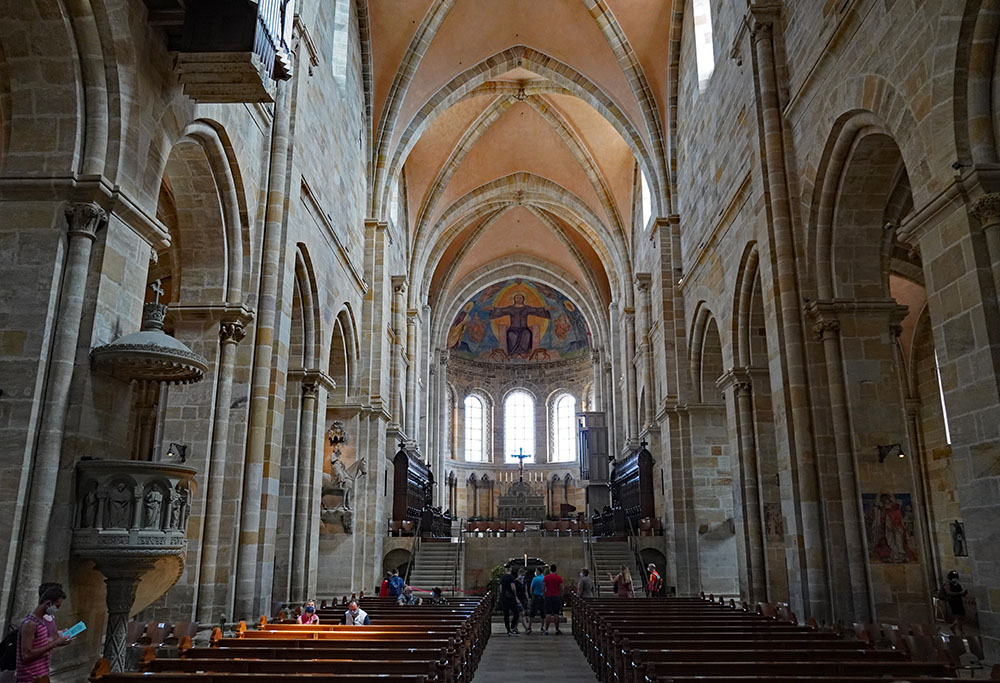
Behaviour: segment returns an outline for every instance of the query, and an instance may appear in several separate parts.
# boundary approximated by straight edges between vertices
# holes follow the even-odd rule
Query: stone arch
[[[614,235],[585,203],[560,185],[530,173],[520,172],[496,179],[465,194],[444,211],[436,223],[447,228],[438,234],[415,238],[410,268],[411,277],[415,283],[414,291],[423,291],[426,287],[422,280],[442,256],[451,241],[455,239],[474,221],[499,208],[515,204],[534,206],[560,216],[580,231],[604,264],[613,291],[617,290],[620,282],[630,282],[631,265],[628,258],[628,248],[621,235]],[[622,295],[630,304],[632,295],[631,287],[623,287]]]
[[[597,315],[600,310],[573,281],[570,275],[556,266],[528,256],[513,255],[484,266],[466,276],[460,283],[450,290],[450,299],[432,304],[434,311],[441,311],[435,315],[432,325],[432,339],[440,340],[440,347],[445,348],[449,327],[462,305],[483,288],[514,276],[538,280],[568,295],[580,308],[592,333],[602,345],[606,344],[607,337],[606,318]]]
[[[700,302],[697,307],[689,345],[691,382],[698,403],[719,403],[716,381],[723,373],[724,368],[722,339],[715,317],[704,303]]]
[[[346,403],[350,397],[356,396],[358,391],[357,381],[358,363],[358,344],[356,326],[352,311],[349,305],[345,304],[334,320],[330,346],[330,353],[328,371],[336,385],[333,394],[337,403]]]
[[[493,461],[493,457],[495,414],[495,406],[493,398],[488,392],[476,387],[470,387],[462,393],[460,409],[455,403],[456,410],[459,414],[457,422],[458,432],[457,434],[461,444],[460,451],[465,462],[480,462],[489,463]],[[468,396],[473,396],[481,401],[483,410],[483,461],[469,461],[466,457],[466,429],[465,401]]]
[[[318,369],[318,361],[320,357],[320,319],[316,281],[313,265],[306,244],[298,243],[295,254],[293,289],[293,311],[297,311],[301,327],[300,352],[302,368],[311,370]]]
[[[635,157],[659,189],[660,175],[639,131],[614,101],[595,84],[572,67],[530,47],[521,45],[512,47],[488,58],[457,75],[433,96],[408,123],[393,148],[393,157],[387,160],[388,145],[392,143],[394,123],[386,123],[387,129],[377,140],[372,215],[382,215],[389,192],[389,169],[398,168],[431,122],[447,109],[486,81],[515,68],[524,68],[540,75],[590,105],[616,129],[631,149]],[[663,214],[663,193],[657,192],[658,208]]]
[[[6,11],[0,26],[0,42],[4,47],[9,87],[8,113],[10,132],[2,159],[4,174],[16,176],[60,176],[80,171],[86,132],[86,119],[78,113],[88,111],[83,97],[85,89],[79,56],[82,47],[75,34],[72,14],[61,0],[39,0],[25,5],[17,12]],[[39,55],[44,55],[45,77],[40,78]],[[46,140],[45,153],[39,153],[38,141],[41,137]]]
[[[838,119],[823,154],[823,166],[815,187],[811,216],[814,260],[813,264],[816,293],[821,300],[836,298],[883,298],[888,296],[889,257],[897,225],[885,219],[889,215],[898,215],[913,203],[907,169],[899,146],[872,112],[850,112]],[[896,188],[907,188],[896,197]]]
[[[954,101],[955,144],[960,161],[976,165],[996,163],[1000,154],[998,147],[998,124],[994,114],[1000,87],[1000,48],[1000,0],[967,0],[957,38],[957,46],[954,60],[941,65],[938,71],[954,69],[954,90],[951,94]],[[956,36],[947,33],[941,42],[953,40]]]

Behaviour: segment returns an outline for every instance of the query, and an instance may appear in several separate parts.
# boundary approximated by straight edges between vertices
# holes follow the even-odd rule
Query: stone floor
[[[507,636],[503,624],[494,623],[492,635],[474,677],[474,683],[517,683],[524,682],[539,683],[587,683],[596,681],[596,677],[589,666],[572,635],[570,623],[564,623],[561,628],[563,635],[541,635],[536,626],[532,635],[524,634],[522,627],[520,636]]]

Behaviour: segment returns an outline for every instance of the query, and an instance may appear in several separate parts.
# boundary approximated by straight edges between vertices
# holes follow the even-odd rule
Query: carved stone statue
[[[170,506],[168,529],[180,529],[181,508],[182,502],[179,494],[174,497]]]
[[[354,472],[353,476],[349,474],[347,468],[340,458],[336,458],[332,463],[334,477],[337,481],[337,487],[343,492],[343,500],[338,509],[342,509],[347,511],[352,510],[350,500],[353,493],[356,481],[359,477],[366,474],[366,466],[364,460],[358,460],[354,468]]]
[[[146,494],[144,498],[144,521],[143,528],[150,529],[159,528],[161,523],[161,512],[163,497],[162,493],[155,489],[151,489]]]
[[[175,487],[179,495],[178,499],[179,503],[179,524],[178,529],[186,529],[187,522],[190,512],[190,494],[188,489],[179,484]]]
[[[96,493],[97,485],[94,482],[84,498],[80,527],[83,528],[96,528],[98,505],[98,498]]]
[[[113,528],[128,529],[131,525],[130,514],[131,510],[132,494],[124,482],[118,482],[108,494],[107,503],[107,519],[106,528]]]

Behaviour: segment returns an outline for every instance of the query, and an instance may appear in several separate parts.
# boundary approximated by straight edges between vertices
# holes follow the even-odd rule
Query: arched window
[[[519,452],[531,455],[523,460],[528,463],[535,462],[535,424],[534,401],[531,395],[524,391],[518,390],[510,393],[505,400],[504,407],[505,461],[509,463],[517,463],[519,459],[512,456]]]
[[[564,394],[554,403],[553,418],[553,431],[554,437],[553,462],[571,462],[576,460],[576,400],[571,394]]]
[[[335,0],[334,7],[334,29],[332,55],[331,54],[334,76],[338,85],[343,89],[346,85],[348,68],[350,28],[351,0]]]
[[[710,5],[710,0],[693,0],[694,20],[694,37],[696,52],[696,57],[699,85],[700,91],[704,89],[714,70],[715,62],[712,28],[712,19]]]
[[[641,219],[642,223],[640,227],[644,229],[648,226],[652,211],[651,206],[651,195],[649,186],[646,175],[641,169],[639,173],[640,179],[641,209]]]
[[[483,402],[479,397],[470,394],[464,399],[465,421],[465,460],[470,461],[480,462],[485,460],[485,412]]]

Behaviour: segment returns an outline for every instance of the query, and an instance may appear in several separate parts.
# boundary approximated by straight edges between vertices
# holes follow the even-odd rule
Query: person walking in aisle
[[[545,609],[544,608],[544,573],[542,568],[538,567],[535,571],[535,575],[530,583],[530,608],[528,622],[528,629],[530,633],[532,620],[536,616],[543,622],[542,627],[544,628]]]
[[[557,565],[551,564],[549,573],[544,577],[545,611],[544,627],[541,633],[548,634],[549,625],[554,625],[556,635],[562,635],[559,625],[562,614],[563,588],[563,579],[557,572]]]
[[[662,578],[656,570],[656,566],[655,563],[650,563],[647,568],[649,578],[647,583],[646,590],[648,597],[654,597],[659,596],[662,588]]]
[[[594,587],[593,579],[589,577],[589,568],[582,568],[580,572],[579,579],[577,586],[577,593],[579,597],[584,599],[596,597]]]
[[[532,632],[530,618],[528,612],[528,587],[526,578],[527,568],[520,568],[514,586],[518,602],[519,612],[519,622],[525,628],[525,633],[529,634]]]
[[[518,605],[515,586],[516,582],[516,567],[511,566],[509,572],[503,575],[500,580],[500,591],[499,600],[501,609],[503,613],[505,627],[507,631],[507,636],[516,635],[520,635],[517,629],[518,617]]]

